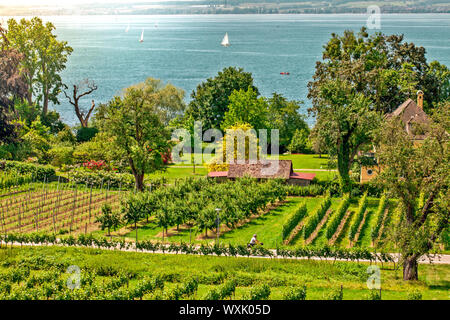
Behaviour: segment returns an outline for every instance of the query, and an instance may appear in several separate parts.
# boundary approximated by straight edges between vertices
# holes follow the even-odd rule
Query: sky
[[[31,6],[54,5],[73,5],[89,3],[129,3],[144,2],[148,3],[151,2],[172,1],[176,0],[24,0],[4,1],[2,0],[0,3],[0,6]],[[196,1],[194,0],[186,0],[189,1]],[[6,2],[2,4],[1,2]]]

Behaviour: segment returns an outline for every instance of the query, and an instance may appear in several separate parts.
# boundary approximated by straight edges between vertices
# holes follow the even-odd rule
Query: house
[[[258,179],[285,179],[289,184],[306,186],[310,184],[315,177],[316,174],[312,173],[300,173],[294,172],[291,160],[265,160],[252,163],[235,163],[229,164],[229,171],[217,171],[208,173],[208,177],[220,180],[241,178],[246,176]]]
[[[426,137],[422,127],[430,122],[430,118],[423,110],[423,91],[417,91],[417,103],[410,99],[408,99],[395,110],[384,117],[387,119],[398,117],[404,124],[406,132],[410,135],[413,140],[415,145],[423,142]],[[377,176],[381,169],[379,165],[374,165],[372,166],[365,166],[361,167],[360,183],[369,181]],[[376,149],[370,153],[376,164]]]

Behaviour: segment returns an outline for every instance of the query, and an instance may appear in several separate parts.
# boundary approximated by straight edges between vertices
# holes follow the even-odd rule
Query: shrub
[[[366,300],[381,300],[381,294],[379,290],[370,290],[370,292],[365,296]]]
[[[76,138],[77,142],[85,142],[89,141],[98,133],[98,129],[94,127],[83,127],[79,129],[78,129],[76,134]]]
[[[306,293],[307,289],[305,285],[301,287],[294,287],[289,290],[283,295],[283,299],[286,300],[306,300]]]
[[[45,177],[45,179],[49,179],[55,177],[56,174],[54,169],[50,166],[38,165],[36,164],[26,163],[15,161],[5,161],[0,161],[0,170],[7,172],[14,172],[21,175],[31,174],[33,180],[39,181],[43,181]]]
[[[292,213],[284,224],[283,223],[282,230],[282,236],[283,240],[286,240],[289,236],[292,231],[304,217],[305,216],[307,212],[307,208],[305,203],[301,203],[296,209],[293,214]]]
[[[269,298],[271,292],[270,287],[266,284],[262,284],[264,285],[257,286],[251,289],[249,297],[249,300],[264,300]]]
[[[388,202],[385,194],[384,193],[380,200],[378,208],[376,214],[377,219],[376,224],[374,228],[371,233],[371,237],[372,241],[375,241],[378,237],[381,226],[383,222],[384,214],[388,204]]]
[[[367,191],[360,200],[359,202],[359,206],[356,213],[355,218],[351,226],[349,237],[349,239],[353,241],[356,234],[363,218],[366,211],[367,205]]]
[[[340,288],[334,289],[330,291],[324,295],[324,300],[343,300],[343,290],[342,285]]]
[[[323,186],[319,184],[311,184],[313,185],[306,186],[302,186],[290,185],[285,187],[287,192],[289,196],[319,196],[324,194],[326,190],[327,189]]]
[[[409,291],[407,294],[407,300],[422,300],[422,293],[417,289],[416,289]]]
[[[303,234],[304,239],[306,239],[313,233],[317,226],[325,215],[327,211],[331,204],[331,198],[329,194],[324,198],[324,199],[320,205],[313,214],[310,215],[307,220],[303,229],[304,233]]]
[[[343,198],[337,209],[336,213],[334,214],[327,225],[326,234],[327,239],[331,239],[332,238],[345,215],[350,204],[350,197],[347,193]]]
[[[55,166],[60,167],[64,165],[69,165],[73,164],[73,154],[74,148],[72,147],[66,147],[62,146],[60,147],[55,147],[49,150],[47,154],[48,157],[51,165]]]
[[[115,173],[103,171],[89,172],[78,170],[69,172],[69,179],[74,182],[78,184],[84,184],[100,186],[103,184],[103,186],[108,186],[109,183],[110,188],[117,188],[121,187],[124,189],[129,189],[134,188],[135,182],[134,176],[130,174],[124,173]]]

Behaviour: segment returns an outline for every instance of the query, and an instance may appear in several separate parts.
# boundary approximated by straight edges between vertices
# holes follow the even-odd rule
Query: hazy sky
[[[30,6],[51,5],[71,5],[87,3],[122,3],[151,2],[172,1],[176,0],[15,0],[13,1],[9,1],[5,3],[0,4],[2,6]],[[187,0],[190,1],[196,1],[194,0]]]

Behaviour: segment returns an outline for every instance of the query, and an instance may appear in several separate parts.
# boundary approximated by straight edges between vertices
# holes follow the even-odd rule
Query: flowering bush
[[[96,160],[91,160],[83,163],[83,167],[94,171],[97,170],[108,170],[109,168],[105,161],[104,160],[94,161]]]

